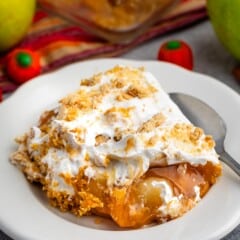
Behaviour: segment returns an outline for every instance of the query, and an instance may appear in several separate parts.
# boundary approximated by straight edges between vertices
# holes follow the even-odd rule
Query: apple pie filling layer
[[[161,223],[181,216],[196,205],[207,192],[221,174],[221,165],[213,165],[210,161],[206,165],[192,166],[188,163],[182,163],[175,165],[151,168],[142,176],[134,180],[130,185],[109,187],[108,180],[108,176],[104,173],[96,178],[89,179],[84,173],[85,169],[81,169],[78,174],[74,177],[68,174],[60,174],[58,182],[53,183],[46,177],[41,177],[47,174],[47,167],[40,166],[35,162],[31,162],[32,166],[31,175],[33,171],[38,174],[35,175],[36,179],[30,178],[31,180],[41,182],[42,188],[45,192],[52,206],[56,207],[65,212],[71,212],[77,216],[90,215],[95,215],[109,217],[113,219],[120,227],[126,227],[137,228],[154,222]],[[70,187],[71,191],[65,189],[57,190],[62,181]],[[22,170],[29,176],[28,172],[30,165]],[[20,158],[23,156],[15,156],[15,159]]]
[[[44,112],[40,117],[39,122],[25,134],[17,139],[18,149],[11,157],[11,161],[19,167],[30,181],[41,183],[51,203],[63,211],[69,211],[79,216],[91,214],[104,215],[111,217],[117,224],[123,227],[138,227],[154,221],[163,222],[180,216],[194,206],[204,195],[215,182],[217,178],[221,173],[221,167],[214,147],[215,143],[211,136],[206,135],[201,128],[193,126],[172,101],[151,73],[139,68],[117,66],[112,69],[81,81],[79,90],[61,99],[55,108]]]

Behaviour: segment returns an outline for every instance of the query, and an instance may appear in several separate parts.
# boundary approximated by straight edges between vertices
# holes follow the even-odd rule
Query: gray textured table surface
[[[194,70],[197,72],[203,73],[214,77],[232,88],[237,92],[240,93],[240,84],[236,82],[231,72],[234,67],[237,63],[224,49],[218,41],[215,35],[209,22],[205,20],[204,22],[182,30],[166,35],[163,37],[157,38],[142,45],[122,56],[123,58],[143,60],[156,60],[156,55],[159,47],[161,43],[169,39],[181,39],[187,41],[192,47],[194,53],[195,59],[195,66]],[[221,240],[240,240],[240,225],[226,236]],[[0,231],[0,240],[10,240],[10,238]]]

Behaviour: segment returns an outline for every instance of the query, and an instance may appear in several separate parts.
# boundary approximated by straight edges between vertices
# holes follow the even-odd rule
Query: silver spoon
[[[202,101],[192,96],[181,93],[170,93],[170,98],[174,101],[189,120],[195,125],[201,128],[208,134],[212,135],[216,143],[216,147],[215,148],[220,157],[220,160],[230,167],[239,177],[240,175],[240,164],[235,160],[225,151],[224,146],[224,142],[226,134],[226,126],[223,120],[215,110]]]

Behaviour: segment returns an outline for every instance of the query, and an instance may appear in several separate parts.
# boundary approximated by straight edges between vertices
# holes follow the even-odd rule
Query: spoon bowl
[[[180,109],[189,120],[195,125],[203,129],[206,134],[212,135],[216,143],[215,148],[220,157],[220,160],[230,167],[236,174],[240,176],[240,164],[229,155],[225,150],[224,146],[224,142],[227,130],[226,125],[224,121],[218,113],[208,105],[196,97],[181,93],[170,93],[169,95],[172,100],[177,104]]]

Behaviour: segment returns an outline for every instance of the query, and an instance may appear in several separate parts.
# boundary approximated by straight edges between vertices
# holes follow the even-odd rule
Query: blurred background
[[[161,45],[167,41],[178,40],[183,41],[189,46],[193,55],[194,71],[210,75],[222,81],[238,92],[240,91],[239,83],[240,73],[237,62],[240,58],[240,48],[238,31],[240,20],[238,22],[240,5],[239,0],[227,1],[229,0],[158,0],[145,1],[135,0],[73,0],[69,1],[61,0],[55,1],[41,0],[37,1],[33,0],[10,0],[0,2],[0,88],[3,93],[11,93],[22,83],[40,74],[55,70],[74,62],[92,58],[111,57],[120,56],[124,58],[144,60],[167,60],[158,58],[158,53]],[[14,59],[21,50],[29,50],[26,54],[22,54],[19,61],[25,66],[18,66]],[[26,63],[31,58],[35,60],[26,69]]]

